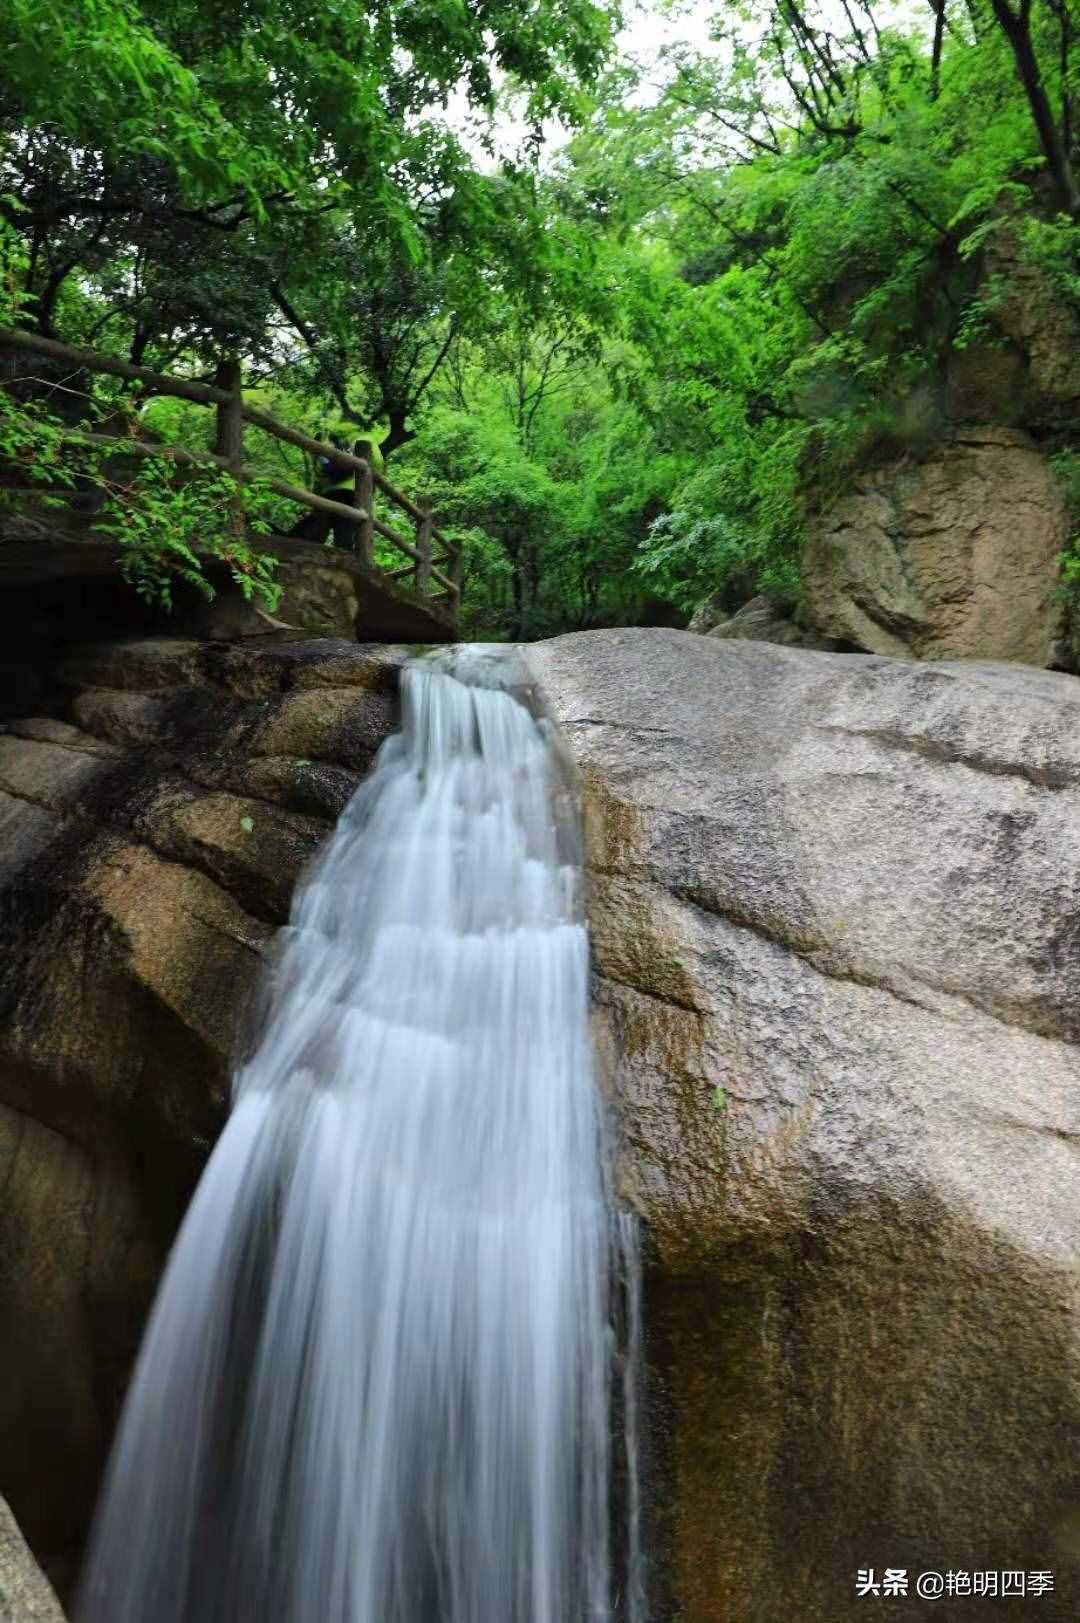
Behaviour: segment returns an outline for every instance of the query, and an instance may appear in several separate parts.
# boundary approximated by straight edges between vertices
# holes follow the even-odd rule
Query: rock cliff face
[[[1069,531],[1064,498],[1045,457],[1021,431],[1002,428],[974,427],[957,431],[916,458],[912,456],[862,475],[810,530],[803,565],[807,617],[822,635],[871,652],[918,659],[980,658],[1016,661],[1047,667],[1063,661],[1064,606],[1058,594],[1060,559]]]
[[[857,1568],[1056,1570],[1057,1592],[1037,1600],[1043,1617],[1072,1619],[1080,1573],[1080,1294],[1076,1260],[1080,1250],[1080,1021],[1074,992],[1080,955],[1080,685],[1071,677],[1000,665],[922,665],[654,631],[606,631],[563,638],[530,649],[529,659],[584,775],[599,1043],[625,1128],[625,1183],[649,1222],[648,1324],[661,1452],[653,1541],[667,1552],[668,1593],[659,1615],[690,1623],[855,1623],[870,1603],[854,1595]],[[1026,1619],[1035,1601],[998,1599],[994,1616]],[[889,1600],[897,1619],[922,1618],[925,1601]],[[976,1601],[946,1603],[948,1617],[988,1616]]]
[[[1075,527],[1050,463],[1051,452],[1076,447],[1080,430],[1080,324],[1074,304],[1062,297],[1044,268],[1024,257],[1017,235],[1005,228],[988,239],[978,275],[984,331],[978,339],[945,355],[936,371],[890,401],[896,424],[919,425],[926,443],[882,466],[864,466],[827,493],[823,508],[809,521],[802,564],[805,599],[799,619],[823,641],[792,637],[789,622],[775,613],[758,616],[761,640],[856,649],[914,659],[998,659],[1080,670],[1075,629],[1066,630],[1067,607],[1059,591],[1060,555]],[[720,618],[706,602],[688,628],[707,632]],[[741,636],[736,615],[727,634]]]
[[[394,654],[349,643],[209,645],[172,640],[133,642],[84,651],[67,662],[47,712],[10,721],[0,736],[0,1320],[0,1481],[36,1550],[63,1581],[82,1534],[126,1373],[163,1255],[225,1109],[230,1059],[250,988],[275,928],[286,920],[296,874],[339,812],[394,718]]]
[[[991,299],[990,318],[1004,344],[994,352],[1020,360],[1020,378],[1002,372],[995,420],[1021,422],[1031,427],[1045,429],[1075,428],[1080,420],[1080,321],[1073,303],[1062,298],[1041,266],[1024,258],[1019,239],[1009,231],[991,237],[987,251],[984,286],[997,292]]]

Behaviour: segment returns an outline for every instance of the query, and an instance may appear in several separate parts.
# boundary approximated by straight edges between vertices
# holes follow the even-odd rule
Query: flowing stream
[[[637,1452],[638,1272],[634,1223],[612,1202],[609,1134],[594,1078],[587,1028],[587,949],[575,798],[549,723],[534,714],[513,652],[467,647],[409,663],[403,675],[403,730],[389,741],[298,892],[269,987],[258,1044],[235,1078],[233,1109],[177,1239],[140,1353],[94,1529],[77,1616],[93,1623],[644,1623]]]

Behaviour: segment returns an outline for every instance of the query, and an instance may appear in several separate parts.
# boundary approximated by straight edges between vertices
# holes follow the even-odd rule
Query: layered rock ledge
[[[61,1583],[70,1578],[131,1359],[168,1244],[226,1108],[230,1064],[258,970],[277,927],[286,921],[295,878],[357,785],[379,742],[396,724],[396,652],[342,641],[216,645],[163,638],[82,649],[61,666],[47,712],[11,721],[0,734],[0,1212],[0,1321],[4,1328],[0,1394],[0,1483],[32,1544]]]

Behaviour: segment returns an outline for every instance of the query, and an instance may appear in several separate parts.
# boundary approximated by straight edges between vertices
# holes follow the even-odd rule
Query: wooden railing
[[[461,597],[461,551],[458,543],[444,536],[435,525],[431,511],[413,501],[376,470],[357,445],[351,453],[290,426],[244,400],[238,362],[228,359],[219,363],[213,386],[163,373],[13,328],[0,327],[0,347],[38,353],[76,369],[108,374],[144,385],[155,394],[168,395],[217,409],[215,452],[197,453],[180,446],[98,434],[75,426],[66,431],[65,439],[131,454],[169,459],[179,464],[228,469],[240,483],[255,477],[286,498],[355,528],[354,552],[367,569],[389,581],[409,583],[417,597],[444,604],[456,616]],[[249,467],[244,460],[245,423],[338,467],[352,480],[349,503],[323,496],[271,473]],[[411,520],[414,535],[410,538],[374,515],[376,491]],[[402,568],[385,570],[375,564],[376,534],[410,561]],[[239,528],[244,522],[242,500],[233,517]]]

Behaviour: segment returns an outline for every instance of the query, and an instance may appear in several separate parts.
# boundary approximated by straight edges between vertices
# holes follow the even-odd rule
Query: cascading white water
[[[389,741],[298,895],[270,989],[260,1043],[236,1077],[233,1110],[178,1237],[140,1355],[99,1509],[78,1611],[81,1623],[586,1623],[617,1618],[643,1623],[634,1375],[638,1304],[634,1223],[612,1206],[605,1120],[594,1082],[587,1030],[587,947],[574,807],[549,725],[525,707],[512,652],[464,649],[409,664],[403,676],[403,732]]]

